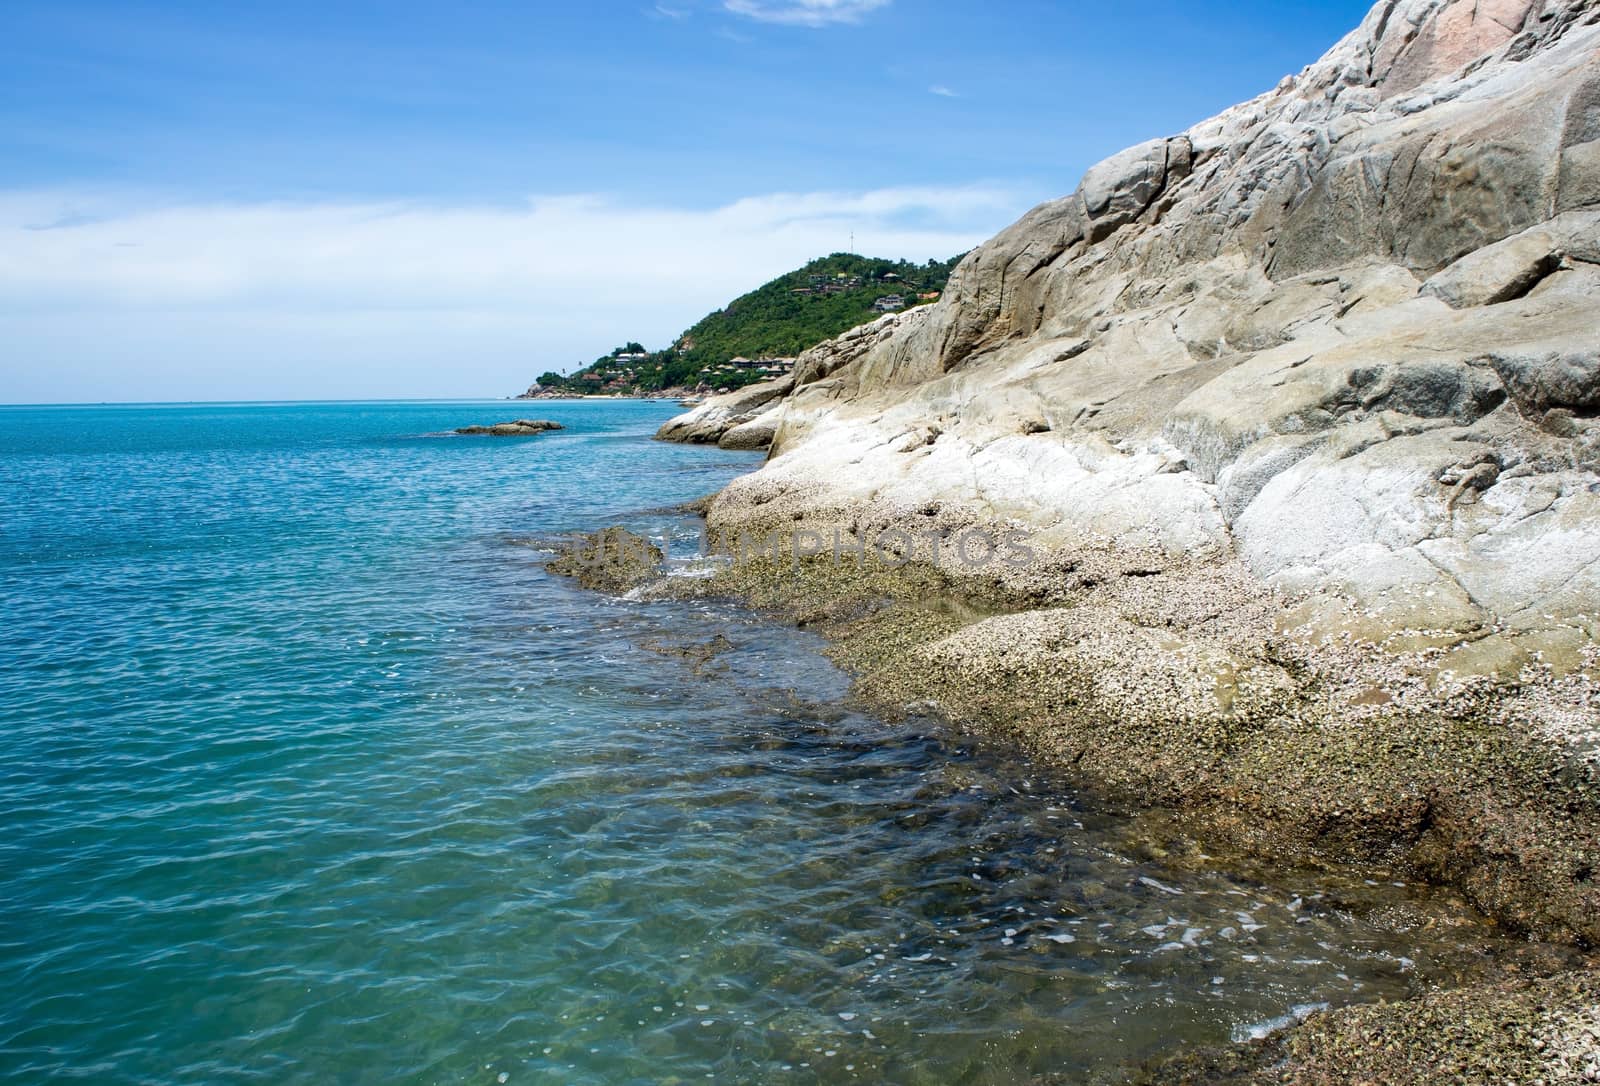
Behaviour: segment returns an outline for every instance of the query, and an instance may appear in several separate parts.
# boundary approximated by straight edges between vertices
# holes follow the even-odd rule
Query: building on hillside
[[[918,294],[918,301],[936,301],[940,296],[940,291],[923,292]]]
[[[874,303],[873,309],[883,313],[896,312],[905,309],[905,302],[903,296],[896,294],[879,297]]]

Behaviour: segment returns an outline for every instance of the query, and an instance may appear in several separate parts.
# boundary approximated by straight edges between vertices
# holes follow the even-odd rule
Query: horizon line
[[[323,398],[307,399],[273,398],[256,400],[240,399],[228,399],[100,401],[60,401],[0,402],[0,408],[59,407],[136,407],[175,406],[256,406],[280,404],[308,405],[313,404],[494,402],[518,402],[517,396],[476,396],[392,397]],[[608,396],[582,397],[559,397],[564,400],[624,400],[675,399],[679,397]]]

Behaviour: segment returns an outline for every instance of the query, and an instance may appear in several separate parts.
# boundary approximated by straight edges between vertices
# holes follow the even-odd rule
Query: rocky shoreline
[[[876,712],[937,715],[957,727],[1020,741],[1100,795],[1170,813],[1186,834],[1281,864],[1379,862],[1458,891],[1507,930],[1585,953],[1600,942],[1600,158],[1600,4],[1593,0],[1384,0],[1330,53],[1268,92],[1177,135],[1140,144],[1090,169],[1074,193],[1041,206],[965,258],[939,302],[864,327],[803,354],[786,385],[710,401],[662,427],[660,438],[769,448],[768,463],[707,503],[707,525],[721,539],[789,539],[790,553],[633,591],[726,592],[824,633]],[[1550,976],[1321,1015],[1257,1048],[1157,1073],[1159,1082],[1600,1082],[1593,973],[1558,969]],[[974,531],[1026,539],[1026,562],[942,563],[929,551]],[[862,564],[792,556],[818,538],[894,559]]]
[[[550,566],[593,589],[643,599],[727,597],[824,635],[862,706],[881,717],[930,716],[965,733],[1001,739],[1066,772],[1086,793],[1144,816],[1172,850],[1250,858],[1278,868],[1359,864],[1454,887],[1478,910],[1531,941],[1521,977],[1401,1003],[1330,1009],[1263,1040],[1213,1052],[1188,1052],[1149,1072],[1148,1082],[1579,1082],[1600,1064],[1594,977],[1587,954],[1600,928],[1600,894],[1589,869],[1600,852],[1600,775],[1593,761],[1569,759],[1551,745],[1519,741],[1503,721],[1523,704],[1568,702],[1580,693],[1547,673],[1526,675],[1516,692],[1498,686],[1440,692],[1350,640],[1308,642],[1278,626],[1286,604],[1233,563],[1198,565],[1111,549],[954,571],[923,561],[842,561],[787,552],[734,562],[714,556],[712,576],[668,576],[661,549],[619,527],[574,542]],[[707,509],[713,527],[726,521],[719,497]],[[1510,1068],[1542,1072],[1506,1078]]]
[[[1600,1082],[1600,973],[1591,969],[1538,977],[1514,977],[1495,984],[1436,992],[1406,1003],[1360,1005],[1312,1015],[1303,1022],[1260,1041],[1226,1050],[1183,1054],[1136,1079],[1140,1086],[1219,1086],[1223,1084],[1267,1084],[1410,1083],[1502,1083],[1552,1086]]]

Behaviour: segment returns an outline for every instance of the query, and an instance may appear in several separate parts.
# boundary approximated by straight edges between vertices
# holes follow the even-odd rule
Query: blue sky
[[[632,338],[658,346],[710,308],[811,256],[842,248],[919,259],[956,253],[998,230],[1036,202],[1070,191],[1087,165],[1133,142],[1181,130],[1310,63],[1365,14],[1367,4],[1348,1],[1096,4],[922,0],[696,0],[487,3],[158,4],[6,1],[0,21],[0,401],[502,395]]]

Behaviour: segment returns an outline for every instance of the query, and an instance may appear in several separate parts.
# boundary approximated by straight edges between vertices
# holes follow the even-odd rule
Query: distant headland
[[[900,312],[938,300],[961,256],[921,263],[837,253],[812,261],[741,296],[701,319],[663,350],[651,351],[632,340],[568,375],[548,371],[517,398],[632,397],[675,399],[731,390],[789,374],[799,353],[890,312]]]

